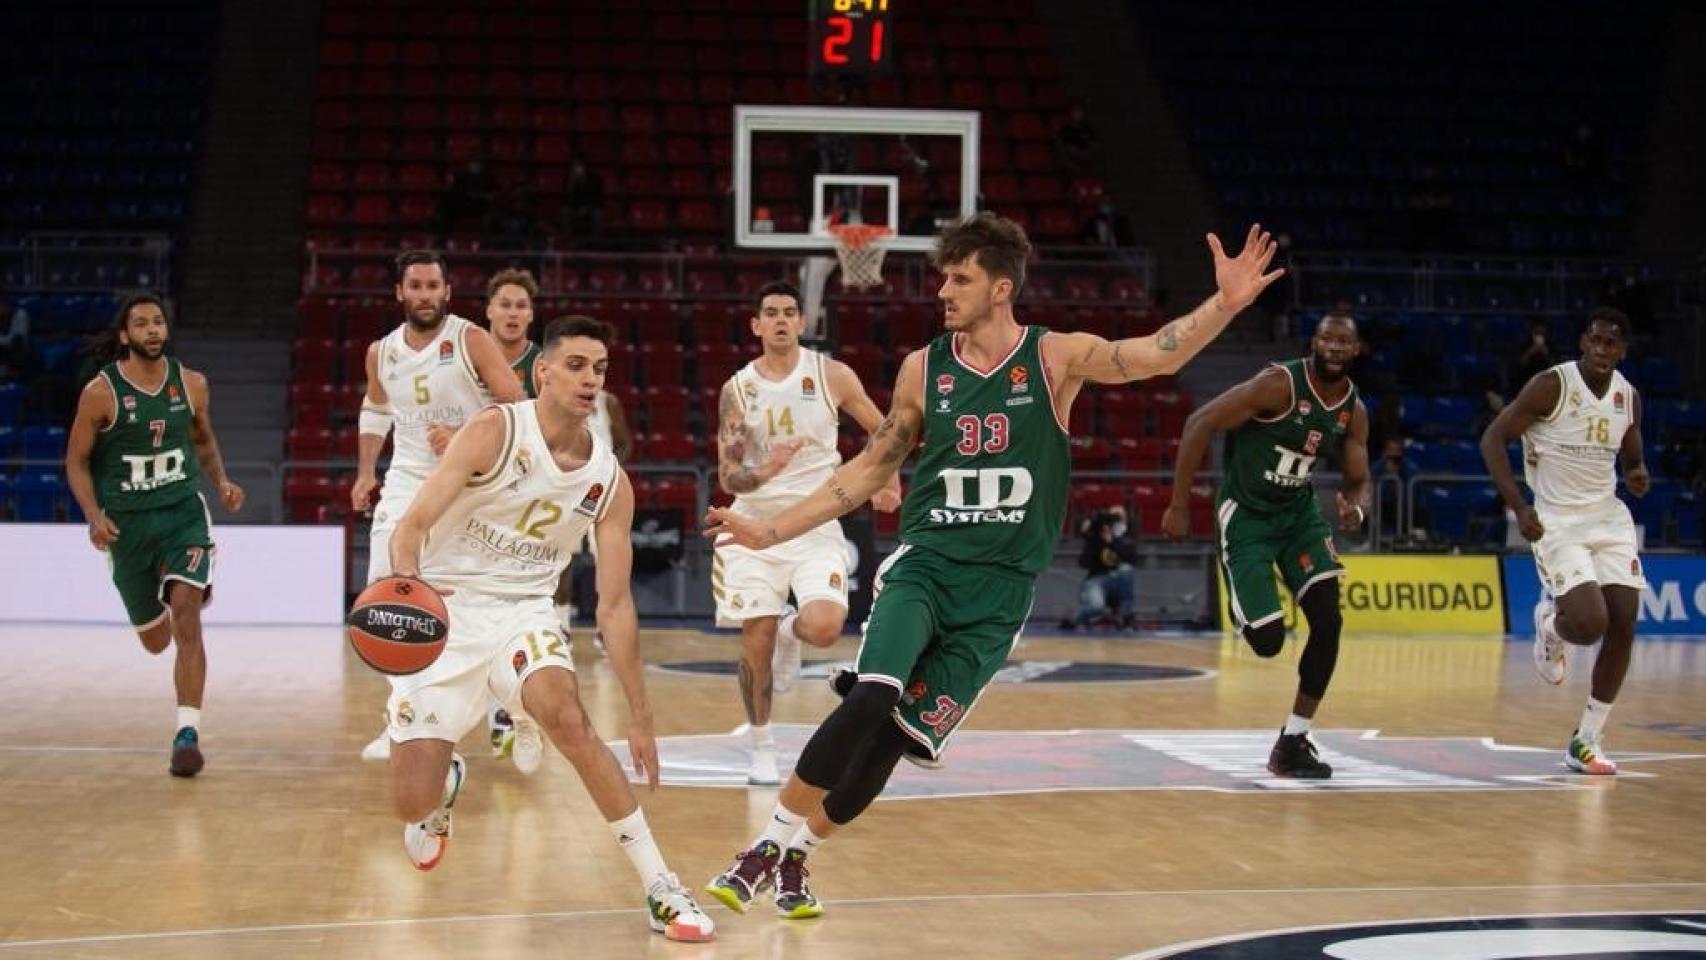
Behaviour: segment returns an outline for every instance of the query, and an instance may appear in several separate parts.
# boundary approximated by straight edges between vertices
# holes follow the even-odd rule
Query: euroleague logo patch
[[[1212,672],[1191,668],[1129,663],[1033,660],[1021,661],[1009,661],[994,677],[992,683],[1114,683],[1147,682],[1189,679],[1210,676]],[[651,668],[667,672],[717,677],[735,676],[739,670],[736,661],[678,661],[655,664]],[[804,662],[800,674],[801,678],[826,679],[838,668],[852,669],[852,662],[836,660],[817,660]],[[738,610],[741,605],[736,597],[729,605]]]
[[[1484,917],[1328,927],[1238,935],[1175,945],[1128,956],[1121,960],[1234,960],[1259,956],[1265,960],[1320,960],[1326,956],[1343,960],[1389,960],[1401,957],[1495,960],[1593,956],[1629,960],[1660,960],[1706,952],[1706,913],[1673,912],[1669,913],[1617,913],[1552,916]]]

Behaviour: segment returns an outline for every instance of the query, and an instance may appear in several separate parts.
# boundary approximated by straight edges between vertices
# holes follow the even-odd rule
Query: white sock
[[[1581,739],[1595,743],[1600,739],[1605,722],[1614,704],[1599,701],[1590,696],[1578,727],[1578,735]]]
[[[199,728],[201,710],[197,707],[178,705],[177,710],[177,725],[180,729],[186,727]]]
[[[766,724],[762,726],[754,725],[749,727],[753,745],[756,750],[773,751],[775,747],[774,735],[770,725]]]
[[[1293,735],[1306,733],[1311,729],[1312,718],[1304,717],[1292,712],[1288,717],[1285,723],[1283,731],[1284,735]]]
[[[648,893],[658,886],[668,872],[666,865],[648,826],[642,810],[638,807],[628,817],[608,823],[611,833],[630,860]]]
[[[752,844],[753,848],[767,840],[773,842],[780,848],[787,846],[789,841],[803,824],[806,818],[789,811],[779,803],[775,807],[763,833]]]
[[[799,613],[789,613],[780,620],[778,628],[779,633],[791,636],[797,640],[803,639],[799,635],[795,629],[795,627],[799,619]]]
[[[809,822],[803,822],[787,846],[788,849],[798,849],[809,855],[815,852],[828,838],[818,836],[810,829]]]

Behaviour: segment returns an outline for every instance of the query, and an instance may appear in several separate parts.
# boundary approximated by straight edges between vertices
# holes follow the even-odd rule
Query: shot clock
[[[808,0],[810,27],[808,58],[810,74],[815,77],[869,76],[886,75],[893,60],[893,25],[889,7],[900,0]]]

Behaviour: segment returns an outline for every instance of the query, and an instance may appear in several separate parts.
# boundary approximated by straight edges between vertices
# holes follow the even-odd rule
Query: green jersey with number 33
[[[941,334],[927,347],[923,393],[923,441],[916,471],[904,505],[901,541],[963,563],[995,566],[1033,577],[1050,563],[1062,531],[1071,465],[1068,434],[1057,418],[1040,351],[1045,328],[1028,325],[1010,354],[988,371],[980,371],[961,358],[954,333]]]

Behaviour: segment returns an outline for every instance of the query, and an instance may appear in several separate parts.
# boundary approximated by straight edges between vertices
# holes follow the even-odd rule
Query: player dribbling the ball
[[[488,695],[522,704],[576,771],[645,886],[651,927],[673,940],[712,940],[715,927],[666,866],[618,760],[599,736],[581,704],[568,645],[552,606],[552,590],[588,528],[599,548],[597,619],[609,658],[631,708],[627,734],[635,770],[655,789],[659,777],[655,738],[639,652],[637,617],[630,589],[633,489],[609,449],[587,428],[608,364],[611,327],[588,317],[563,317],[548,326],[539,363],[540,398],[484,410],[459,431],[399,523],[390,545],[393,573],[420,578],[444,594],[450,617],[450,641],[437,661],[421,673],[393,678],[389,703],[391,792],[409,858],[423,871],[438,865],[451,836],[451,811],[467,773],[452,744],[483,720]]]

